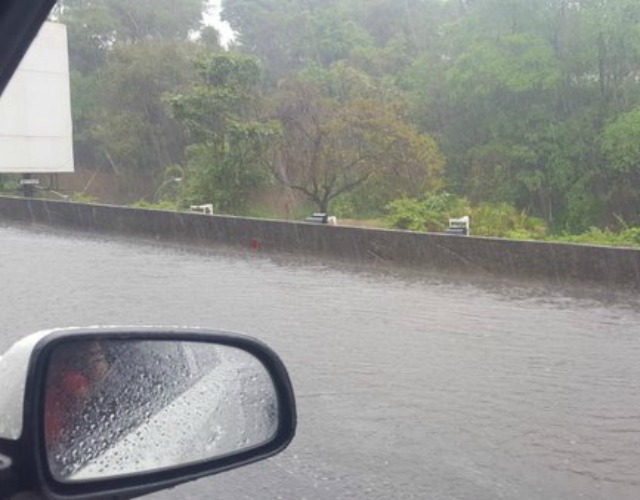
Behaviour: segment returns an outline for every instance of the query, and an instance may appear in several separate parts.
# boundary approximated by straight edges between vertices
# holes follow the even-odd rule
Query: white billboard
[[[53,173],[74,171],[68,53],[66,27],[58,23],[46,22],[33,42],[0,98],[0,173]]]

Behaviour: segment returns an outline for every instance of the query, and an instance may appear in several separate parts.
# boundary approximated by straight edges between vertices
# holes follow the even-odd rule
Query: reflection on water
[[[154,244],[0,227],[0,275],[5,285],[0,322],[2,349],[26,333],[50,326],[126,323],[196,325],[247,332],[265,340],[279,352],[289,366],[299,402],[300,426],[294,445],[277,460],[217,478],[222,498],[259,496],[297,498],[640,498],[640,301],[636,295],[606,290],[518,285],[503,281],[471,281],[438,275],[280,257],[265,257],[237,250],[193,251]],[[195,483],[185,488],[196,498],[207,498],[208,487]]]

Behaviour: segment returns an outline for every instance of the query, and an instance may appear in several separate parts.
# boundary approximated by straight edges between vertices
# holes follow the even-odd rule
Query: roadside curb
[[[602,247],[563,243],[555,243],[458,236],[317,224],[143,209],[116,206],[8,197],[0,197],[0,219],[76,229],[83,231],[150,237],[156,240],[211,245],[220,244],[265,252],[285,252],[297,254],[319,255],[362,262],[382,261],[387,263],[446,272],[468,273],[501,277],[544,279],[555,283],[582,282],[640,288],[640,249]]]

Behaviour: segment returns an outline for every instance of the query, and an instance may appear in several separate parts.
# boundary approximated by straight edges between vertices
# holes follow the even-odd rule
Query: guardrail
[[[325,256],[360,261],[375,261],[447,272],[539,279],[564,284],[571,281],[599,283],[640,289],[640,250],[568,244],[442,235],[318,224],[151,210],[115,206],[5,197],[0,197],[0,219],[72,228],[84,231],[111,233],[149,237],[159,240],[203,244],[221,244],[270,252],[285,252]]]

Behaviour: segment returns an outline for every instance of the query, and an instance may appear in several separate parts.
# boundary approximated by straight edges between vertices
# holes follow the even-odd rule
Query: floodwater
[[[30,332],[49,327],[126,324],[192,325],[247,333],[266,341],[282,356],[290,371],[298,400],[299,424],[297,437],[287,451],[265,462],[154,494],[148,498],[289,499],[471,499],[640,498],[640,298],[635,294],[602,289],[554,288],[501,281],[466,281],[432,274],[260,255],[227,249],[197,250],[115,238],[0,225],[0,350]]]

